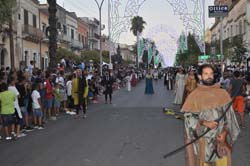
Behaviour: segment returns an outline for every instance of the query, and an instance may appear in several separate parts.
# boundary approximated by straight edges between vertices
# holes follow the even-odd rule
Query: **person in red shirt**
[[[50,120],[51,117],[51,113],[53,100],[53,88],[51,83],[52,81],[52,76],[50,72],[47,72],[46,75],[46,81],[44,82],[45,86],[45,90],[46,90],[45,94],[44,109],[44,110]]]

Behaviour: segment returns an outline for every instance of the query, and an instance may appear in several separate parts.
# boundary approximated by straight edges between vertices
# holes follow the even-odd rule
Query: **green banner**
[[[153,51],[152,47],[149,47],[148,52],[148,63],[150,63],[152,59],[153,55]]]
[[[144,43],[143,39],[140,39],[139,42],[139,56],[140,58],[143,54],[144,48]]]

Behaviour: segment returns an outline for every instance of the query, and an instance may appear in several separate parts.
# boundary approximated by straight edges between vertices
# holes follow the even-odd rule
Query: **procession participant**
[[[187,146],[186,160],[187,166],[208,166],[212,164],[219,166],[231,166],[232,158],[231,159],[232,147],[233,143],[235,142],[239,134],[240,130],[233,109],[231,105],[231,99],[228,93],[223,89],[221,89],[219,84],[214,84],[214,69],[210,64],[205,64],[201,66],[201,79],[202,85],[198,85],[198,86],[187,98],[182,108],[182,112],[184,112],[185,120],[186,142],[193,140],[203,133],[207,130],[207,128],[211,129],[206,135],[191,145]],[[223,115],[226,110],[225,116],[218,123],[216,120]]]

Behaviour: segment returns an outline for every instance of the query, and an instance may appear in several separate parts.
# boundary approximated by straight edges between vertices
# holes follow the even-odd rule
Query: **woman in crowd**
[[[184,70],[183,68],[179,68],[179,70],[177,74],[176,73],[175,84],[175,93],[174,104],[182,104],[183,102],[184,87],[185,85],[185,75]]]

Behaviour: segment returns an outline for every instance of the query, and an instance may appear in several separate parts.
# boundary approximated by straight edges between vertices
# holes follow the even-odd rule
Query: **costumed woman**
[[[185,77],[184,70],[183,68],[179,68],[179,70],[177,74],[176,73],[175,84],[175,93],[174,104],[179,104],[180,106],[183,102],[183,98],[185,83]]]
[[[153,84],[153,77],[151,73],[149,72],[151,71],[148,71],[145,78],[146,78],[146,81],[145,94],[153,94],[154,93]]]

